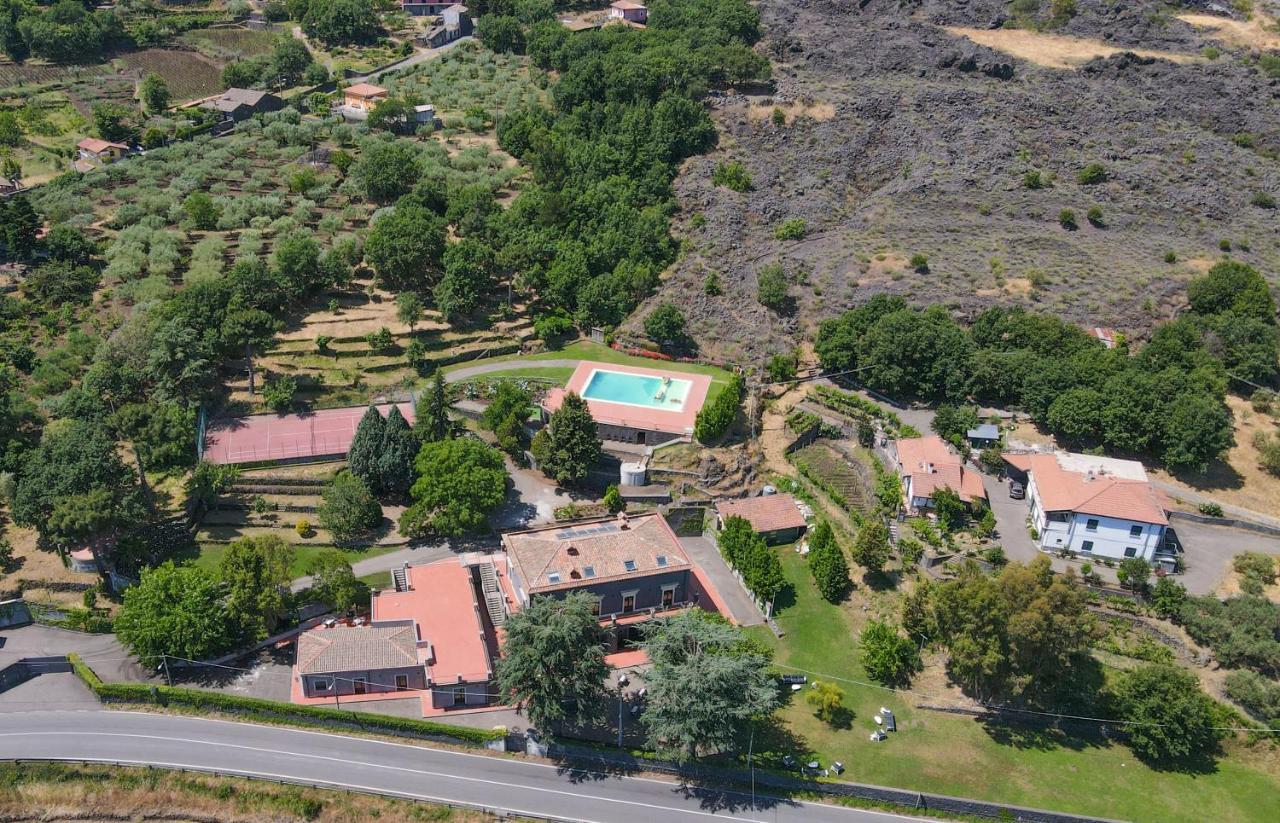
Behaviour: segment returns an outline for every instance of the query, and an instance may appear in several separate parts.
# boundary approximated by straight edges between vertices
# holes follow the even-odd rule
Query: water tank
[[[647,478],[647,471],[643,463],[639,462],[625,462],[621,464],[620,473],[620,485],[625,486],[642,486],[646,484]]]

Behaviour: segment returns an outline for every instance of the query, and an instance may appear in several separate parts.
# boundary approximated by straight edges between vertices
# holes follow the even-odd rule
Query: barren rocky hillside
[[[672,301],[684,308],[693,336],[709,354],[758,355],[787,348],[820,320],[881,291],[900,293],[920,302],[943,301],[965,314],[997,302],[1025,302],[1084,324],[1112,325],[1140,337],[1154,320],[1176,313],[1186,279],[1208,267],[1225,251],[1280,278],[1280,162],[1280,79],[1269,76],[1259,55],[1280,55],[1275,0],[1254,0],[1254,16],[1215,13],[1230,3],[1075,0],[1075,16],[1052,20],[1053,2],[984,0],[762,0],[760,7],[777,89],[758,95],[734,94],[713,99],[722,133],[718,151],[690,162],[676,183],[682,210],[677,231],[688,238],[689,250],[653,302]],[[786,266],[797,310],[780,316],[755,302],[759,268],[779,260]],[[752,174],[752,190],[740,193],[710,182],[716,164],[740,160]],[[774,230],[790,217],[807,221],[804,240],[775,240]],[[1077,178],[1083,167],[1097,163],[1105,169],[1105,180],[1086,185]],[[709,271],[717,271],[723,294],[709,295],[704,285]],[[1041,187],[1028,186],[1028,172],[1040,173]],[[907,262],[916,254],[927,256],[927,268]],[[1065,209],[1074,211],[1074,226],[1062,225]]]

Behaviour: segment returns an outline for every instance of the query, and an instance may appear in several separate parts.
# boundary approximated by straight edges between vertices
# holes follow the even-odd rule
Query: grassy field
[[[308,568],[312,560],[322,552],[335,548],[330,545],[300,545],[294,547],[296,553],[294,561],[290,568],[291,575],[296,578],[308,574]],[[227,544],[202,543],[198,555],[190,561],[194,565],[212,571],[216,571],[227,548]],[[381,555],[402,548],[398,546],[372,546],[367,548],[354,549],[350,548],[339,548],[340,553],[351,563]]]
[[[590,341],[580,340],[558,349],[527,355],[515,355],[485,359],[485,363],[501,362],[528,363],[529,367],[521,366],[500,372],[507,376],[541,376],[537,371],[547,369],[536,365],[539,361],[552,360],[588,360],[605,363],[643,367],[675,372],[709,375],[713,379],[708,394],[708,401],[714,398],[730,381],[730,373],[718,367],[691,363],[667,362],[629,355]],[[463,363],[444,368],[447,374],[474,364]]]
[[[0,815],[9,820],[32,820],[32,809],[91,810],[93,819],[114,820],[141,820],[145,819],[255,821],[319,821],[323,823],[375,819],[388,823],[411,821],[448,821],[466,823],[494,820],[490,815],[411,801],[275,784],[271,782],[178,773],[157,769],[42,763],[19,763],[0,766]],[[63,812],[50,812],[52,816],[66,819]]]
[[[920,698],[857,683],[870,681],[859,662],[856,633],[868,615],[848,605],[834,606],[819,598],[801,556],[783,549],[783,568],[795,594],[790,602],[785,590],[777,619],[786,636],[778,641],[766,628],[757,629],[757,636],[775,648],[777,662],[836,682],[845,692],[845,707],[853,714],[848,729],[833,728],[817,720],[803,700],[797,699],[779,712],[791,740],[755,741],[762,760],[788,753],[812,753],[825,764],[838,759],[847,766],[845,779],[1139,821],[1199,820],[1209,808],[1215,821],[1261,821],[1275,818],[1261,798],[1278,796],[1280,781],[1264,770],[1263,754],[1239,750],[1220,760],[1212,772],[1199,774],[1157,771],[1137,760],[1126,746],[1099,737],[1083,738],[1038,729],[988,727],[971,719],[914,708]],[[894,709],[899,731],[881,744],[868,741],[872,718],[881,706]],[[872,602],[872,616],[887,604]]]

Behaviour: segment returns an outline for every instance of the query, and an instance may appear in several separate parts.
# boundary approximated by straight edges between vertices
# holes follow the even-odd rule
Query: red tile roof
[[[96,138],[86,138],[78,143],[78,148],[95,154],[100,153],[109,148],[115,148],[126,151],[129,150],[127,146],[123,144],[104,140]]]
[[[1030,474],[1044,511],[1068,511],[1146,523],[1166,525],[1168,521],[1161,497],[1145,477],[1145,470],[1134,461],[1117,461],[1104,458],[1092,459],[1086,455],[1047,453],[1005,453],[1004,457],[1011,465]],[[1126,477],[1116,473],[1117,469],[1124,470]]]
[[[484,681],[491,677],[491,665],[470,571],[456,558],[448,558],[431,564],[411,567],[407,570],[409,589],[405,591],[385,590],[376,592],[372,600],[372,619],[375,624],[384,621],[410,620],[415,622],[421,639],[430,643],[432,657],[428,663],[428,673],[433,683],[457,683],[460,677],[467,682]]]
[[[502,540],[514,569],[527,592],[564,590],[599,582],[653,574],[688,567],[692,564],[674,533],[660,514],[645,515],[580,522],[504,534]],[[627,568],[628,560],[635,566]]]
[[[807,524],[794,499],[790,494],[775,494],[738,499],[717,501],[716,508],[722,518],[739,517],[746,519],[757,534],[805,527]]]
[[[367,98],[388,95],[388,91],[381,87],[366,83],[358,83],[344,89],[344,94],[359,97]]]
[[[945,441],[935,435],[924,437],[900,439],[895,442],[897,450],[900,477],[912,477],[912,492],[915,497],[930,498],[937,489],[950,488],[966,500],[972,502],[985,499],[986,494],[980,478],[972,472],[965,470],[962,459],[952,451]]]

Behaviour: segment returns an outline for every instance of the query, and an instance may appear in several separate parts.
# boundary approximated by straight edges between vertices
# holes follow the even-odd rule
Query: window
[[[1082,551],[1088,553],[1093,551],[1094,542],[1086,540],[1082,544]]]
[[[1100,522],[1096,519],[1091,518],[1086,521],[1086,531],[1097,531],[1099,523]]]
[[[593,566],[589,565],[584,567],[583,574],[585,578],[594,578],[596,575],[596,571]]]
[[[318,678],[312,681],[312,686],[315,691],[328,691],[331,686],[331,682],[327,679]]]
[[[668,558],[664,555],[659,555],[655,558],[656,564],[659,568],[665,568],[668,564]]]
[[[633,591],[623,593],[622,600],[623,605],[622,610],[623,614],[634,612],[636,608],[636,600],[637,592]]]
[[[1143,527],[1140,525],[1133,525],[1130,529],[1130,536],[1136,538],[1142,536],[1143,531]]]
[[[624,560],[624,566],[625,570],[629,572],[633,572],[637,570],[637,565],[635,560]]]
[[[553,584],[557,584],[561,582],[561,578],[558,571],[549,571],[548,574],[548,579],[549,583]]]
[[[408,680],[407,675],[395,675],[395,687],[396,691],[408,691]]]
[[[665,609],[673,607],[675,602],[675,597],[676,585],[667,585],[662,587],[661,600],[662,607]]]
[[[466,690],[464,686],[457,686],[453,688],[453,705],[457,706],[466,705]]]
[[[1137,547],[1126,547],[1124,551],[1124,556],[1127,558],[1131,558],[1137,555]]]
[[[602,604],[603,598],[596,598],[591,605],[591,612],[593,616],[599,616],[602,611]]]
[[[354,678],[354,693],[358,695],[365,694],[367,689],[367,682],[365,678]]]

